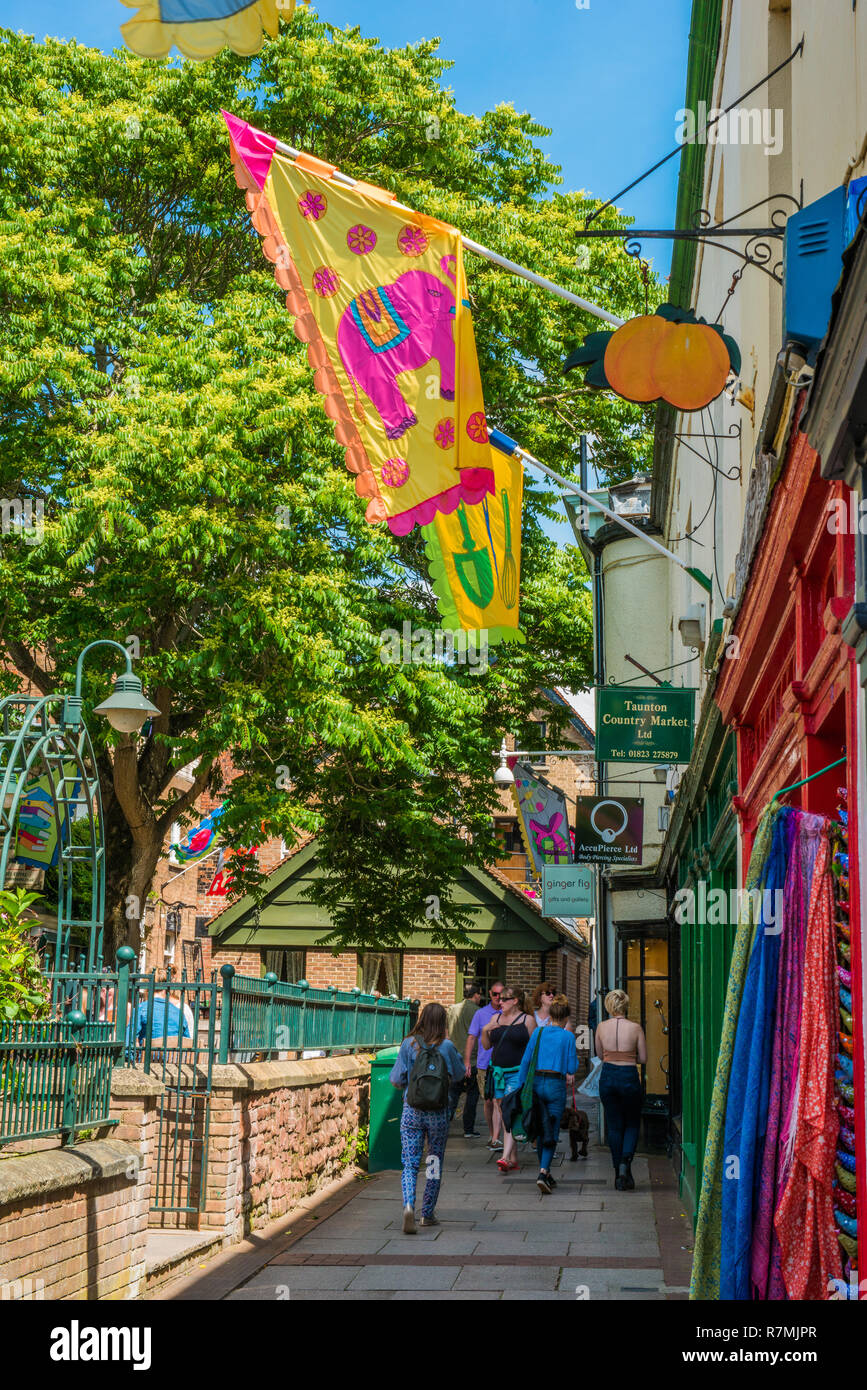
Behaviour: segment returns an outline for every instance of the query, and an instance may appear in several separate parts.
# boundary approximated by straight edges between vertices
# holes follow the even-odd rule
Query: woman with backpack
[[[415,1027],[401,1046],[389,1079],[394,1086],[405,1091],[400,1127],[402,1160],[403,1233],[416,1234],[414,1209],[418,1174],[422,1159],[425,1140],[428,1148],[428,1176],[422,1199],[420,1226],[438,1225],[434,1212],[440,1189],[442,1166],[449,1126],[449,1086],[465,1078],[464,1061],[447,1035],[447,1017],[445,1008],[437,1002],[430,1002],[422,1009]]]
[[[504,1097],[516,1088],[519,1067],[529,1038],[536,1025],[532,1017],[524,1011],[523,991],[511,986],[504,986],[501,1002],[501,1010],[484,1027],[481,1034],[482,1046],[492,1049],[490,1063],[495,1111],[501,1116],[501,1103]],[[498,1169],[504,1174],[518,1170],[516,1138],[511,1130],[503,1125],[504,1138],[503,1153],[497,1160]]]

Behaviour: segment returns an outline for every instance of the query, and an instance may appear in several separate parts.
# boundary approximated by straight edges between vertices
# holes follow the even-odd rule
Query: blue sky
[[[580,10],[574,0],[453,0],[439,8],[412,0],[318,0],[319,15],[337,25],[357,24],[389,46],[400,46],[424,37],[441,37],[441,53],[456,63],[445,78],[462,109],[478,113],[506,99],[554,131],[544,143],[548,155],[563,167],[565,186],[609,198],[675,145],[675,113],[683,104],[691,0],[592,0]],[[0,25],[36,35],[72,38],[107,51],[121,43],[119,26],[134,14],[117,0],[0,0]],[[645,226],[672,226],[678,162],[675,158],[622,201],[623,209]],[[658,242],[646,244],[658,273],[668,275],[672,243]]]

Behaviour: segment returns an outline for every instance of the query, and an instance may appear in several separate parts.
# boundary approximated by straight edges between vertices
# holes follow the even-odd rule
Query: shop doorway
[[[630,997],[628,1016],[643,1027],[647,1043],[647,1063],[644,1069],[645,1099],[643,1112],[645,1144],[649,1147],[661,1150],[668,1149],[671,1106],[671,998],[669,935],[668,923],[655,923],[637,928],[622,928],[619,942],[618,981]]]

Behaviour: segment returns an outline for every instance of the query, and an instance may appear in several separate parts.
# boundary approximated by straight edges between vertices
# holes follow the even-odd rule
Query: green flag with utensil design
[[[521,462],[491,448],[491,465],[495,474],[496,492],[474,505],[461,504],[449,515],[438,513],[433,522],[422,527],[433,587],[436,593],[443,628],[486,632],[488,645],[504,641],[525,641],[519,626],[519,592],[523,474]]]

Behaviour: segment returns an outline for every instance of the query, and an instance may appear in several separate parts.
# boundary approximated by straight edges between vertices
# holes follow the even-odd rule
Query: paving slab
[[[370,1265],[354,1271],[355,1276],[351,1288],[361,1290],[445,1290],[451,1288],[462,1271],[457,1262],[454,1266],[384,1266]]]
[[[534,1266],[492,1265],[490,1266],[468,1266],[463,1269],[454,1285],[455,1290],[472,1289],[505,1290],[510,1289],[555,1291],[559,1274],[559,1266],[553,1265],[549,1268]]]

